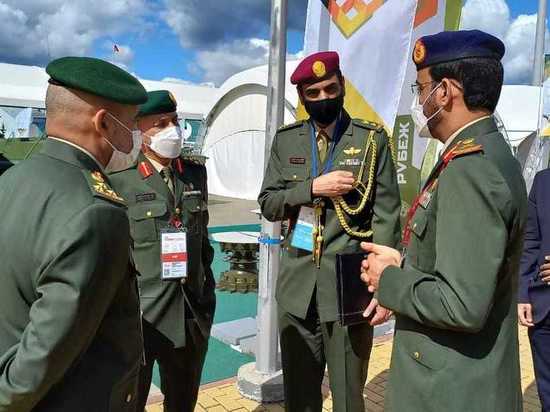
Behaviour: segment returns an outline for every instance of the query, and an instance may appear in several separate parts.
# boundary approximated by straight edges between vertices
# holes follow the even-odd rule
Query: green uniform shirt
[[[133,257],[139,275],[138,279],[141,297],[141,306],[144,318],[174,343],[175,347],[185,346],[185,317],[194,316],[206,338],[209,334],[215,308],[215,281],[211,268],[214,252],[209,242],[207,228],[209,216],[207,206],[208,196],[206,172],[204,165],[198,164],[184,158],[180,159],[183,170],[178,170],[175,160],[172,165],[175,194],[171,192],[161,176],[145,156],[140,154],[138,161],[132,168],[110,175],[113,186],[127,201],[131,235],[133,240]],[[184,286],[178,281],[161,281],[161,230],[174,227],[169,223],[175,217],[180,219],[187,233],[188,277]],[[191,309],[191,313],[186,313],[186,306]]]
[[[292,235],[288,235],[283,246],[283,254],[277,286],[277,301],[285,310],[298,317],[305,318],[313,294],[316,289],[317,308],[322,322],[338,320],[335,259],[336,253],[359,251],[361,239],[353,238],[346,233],[337,218],[330,199],[325,199],[326,209],[323,253],[319,270],[312,260],[312,253],[290,246]],[[342,121],[342,136],[335,148],[332,170],[349,170],[357,176],[362,163],[369,134],[374,131],[376,143],[373,196],[362,213],[353,217],[345,216],[352,230],[364,231],[373,228],[375,242],[394,247],[399,239],[400,199],[395,170],[385,131],[379,126],[351,119],[345,112]],[[268,166],[258,200],[264,216],[271,221],[289,220],[295,223],[302,205],[312,205],[312,184],[313,180],[311,163],[312,153],[309,122],[303,121],[281,128],[275,137]],[[357,205],[359,195],[353,190],[345,197],[351,205]],[[371,151],[365,164],[370,165]],[[364,183],[369,173],[365,173]]]
[[[109,187],[109,182],[93,159],[80,150],[65,143],[47,139],[40,153],[8,170],[0,180],[0,208],[2,212],[2,229],[0,233],[0,246],[3,256],[0,278],[0,412],[134,411],[139,364],[143,351],[135,274],[129,266],[130,238],[124,203]]]
[[[469,126],[458,135],[454,144],[470,140],[470,144],[482,146],[483,151],[463,155],[452,160],[442,172],[430,199],[418,208],[411,221],[412,234],[403,269],[391,267],[384,270],[378,291],[380,304],[396,312],[396,328],[389,387],[386,393],[386,411],[472,411],[522,411],[516,306],[517,298],[517,277],[526,211],[526,190],[520,167],[491,117]]]

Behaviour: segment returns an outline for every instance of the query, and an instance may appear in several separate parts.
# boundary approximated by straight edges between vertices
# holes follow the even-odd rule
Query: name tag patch
[[[136,194],[135,197],[136,203],[141,202],[148,201],[152,201],[156,199],[156,194],[154,193],[138,193],[140,194]]]
[[[306,163],[306,159],[302,157],[290,157],[289,160],[290,164],[297,164],[302,165]]]

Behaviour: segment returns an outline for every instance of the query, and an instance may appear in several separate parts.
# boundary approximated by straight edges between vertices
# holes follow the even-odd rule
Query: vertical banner
[[[346,90],[345,107],[352,117],[381,123],[390,131],[394,123],[401,94],[403,82],[407,69],[411,39],[417,4],[417,0],[309,0],[304,49],[307,55],[318,51],[333,50],[339,52],[343,74],[346,79]],[[297,113],[297,118],[307,118],[301,104]]]
[[[437,155],[437,140],[419,138],[415,132],[414,124],[410,115],[410,109],[413,99],[410,85],[416,81],[416,68],[409,54],[405,79],[402,90],[398,113],[393,130],[393,136],[397,152],[397,166],[398,182],[401,188],[402,206],[402,216],[406,216],[410,205],[418,192],[421,181],[426,178],[429,173]],[[418,0],[417,9],[412,37],[412,45],[422,36],[439,32],[445,30],[458,30],[462,6],[462,0]],[[426,166],[422,168],[423,160]]]

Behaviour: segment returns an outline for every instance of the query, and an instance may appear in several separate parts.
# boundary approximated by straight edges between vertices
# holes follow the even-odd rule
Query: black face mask
[[[344,104],[344,96],[342,95],[335,98],[313,101],[304,100],[304,107],[314,121],[325,126],[329,125],[336,120],[342,109]]]

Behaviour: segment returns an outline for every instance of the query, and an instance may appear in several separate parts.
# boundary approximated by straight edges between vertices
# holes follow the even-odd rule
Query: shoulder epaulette
[[[286,125],[281,126],[278,130],[279,132],[288,130],[296,128],[302,126],[305,120],[300,120],[293,123]]]
[[[456,158],[467,155],[472,154],[483,152],[483,146],[480,144],[475,144],[475,139],[466,139],[458,142],[446,153],[443,160],[447,163]]]
[[[381,132],[384,130],[384,126],[378,123],[374,122],[366,121],[359,119],[352,119],[353,124],[356,126],[361,127],[367,129],[374,130],[377,132]]]
[[[105,176],[99,171],[95,171],[83,170],[83,173],[90,187],[93,196],[98,197],[104,198],[111,201],[119,204],[126,205],[126,201],[111,188],[107,182]]]
[[[195,154],[184,154],[180,157],[182,161],[187,164],[198,165],[204,166],[206,162],[207,158],[206,156]]]

